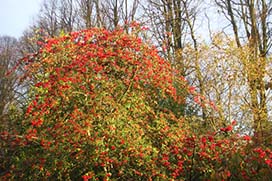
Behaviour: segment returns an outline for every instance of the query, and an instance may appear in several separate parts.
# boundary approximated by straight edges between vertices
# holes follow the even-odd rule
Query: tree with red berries
[[[156,49],[140,39],[140,28],[137,23],[132,23],[132,31],[129,35],[120,27],[113,31],[95,28],[72,33],[38,43],[43,47],[36,53],[23,58],[26,73],[22,79],[33,82],[29,96],[29,100],[22,123],[22,132],[1,132],[0,137],[2,141],[1,146],[13,150],[10,164],[4,165],[4,171],[0,174],[0,179],[25,179],[38,180],[42,178],[62,180],[130,180],[189,180],[245,178],[257,178],[271,172],[271,166],[272,152],[268,149],[258,148],[252,152],[245,149],[252,138],[248,136],[240,136],[232,133],[235,123],[215,132],[208,132],[200,135],[184,123],[190,121],[190,116],[177,113],[179,109],[173,109],[168,102],[173,102],[181,107],[186,104],[184,96],[196,96],[195,100],[201,97],[201,106],[208,106],[203,104],[206,100],[195,92],[194,88],[188,86],[183,78],[178,76],[169,63],[160,57]],[[263,172],[258,172],[261,166]]]

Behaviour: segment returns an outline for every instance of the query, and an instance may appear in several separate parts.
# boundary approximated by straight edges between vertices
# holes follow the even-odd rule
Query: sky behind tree
[[[34,22],[35,16],[39,12],[41,0],[0,0],[0,35],[7,35],[12,36],[17,38],[21,36],[24,30]]]
[[[42,0],[0,0],[0,36],[3,35],[7,35],[19,38],[28,27],[34,23],[37,16],[39,12],[41,3],[42,3]],[[207,24],[207,20],[203,14],[202,17],[200,24],[197,26],[196,31],[202,35],[202,38],[207,39],[209,33],[204,24]],[[221,26],[222,19],[217,15],[218,16],[214,15],[217,17],[212,20],[217,22],[212,24],[212,29],[216,32],[220,29],[222,25]],[[221,20],[219,21],[218,22],[218,17]],[[209,11],[214,11],[210,9]]]

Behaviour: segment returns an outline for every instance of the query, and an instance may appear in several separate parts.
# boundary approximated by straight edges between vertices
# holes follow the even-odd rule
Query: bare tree
[[[65,32],[71,32],[75,30],[76,26],[76,20],[78,20],[78,8],[76,3],[75,0],[63,0],[60,2],[59,13],[60,29]]]
[[[196,24],[200,17],[201,7],[202,9],[201,2],[203,1],[187,0],[162,0],[158,1],[152,0],[146,0],[142,5],[145,12],[147,24],[151,27],[152,34],[155,41],[158,45],[159,49],[161,49],[164,56],[166,58],[171,62],[172,66],[179,70],[179,74],[187,78],[191,84],[193,84],[197,87],[197,91],[201,94],[204,95],[205,82],[200,64],[199,49],[198,41],[196,31]],[[201,107],[199,113],[202,119],[207,119],[207,111],[205,107]],[[190,50],[190,56],[187,50],[191,46],[194,48]]]
[[[193,42],[195,49],[197,46],[197,41],[195,35],[195,23],[197,16],[200,1],[186,0],[162,0],[158,1],[150,0],[146,0],[146,2],[143,2],[143,9],[145,10],[146,20],[152,28],[154,37],[157,42],[165,43],[167,51],[164,53],[168,54],[166,56],[173,64],[177,61],[182,58],[182,51],[187,44]],[[162,43],[160,46],[163,47]],[[185,75],[185,72],[182,73]]]
[[[129,0],[106,0],[101,3],[101,15],[103,18],[103,26],[109,29],[114,29],[118,27],[118,25],[123,25],[129,22],[131,22],[138,19],[136,18],[140,16],[139,10],[138,12],[139,4],[139,0],[127,1]]]
[[[9,129],[12,122],[8,120],[9,116],[9,112],[13,105],[14,108],[15,107],[19,108],[18,104],[21,98],[21,92],[18,80],[19,72],[14,70],[18,62],[19,57],[18,44],[17,39],[7,36],[1,36],[0,39],[0,119],[1,123],[0,124],[0,128],[4,128]]]
[[[37,26],[47,32],[49,36],[53,37],[59,33],[59,22],[58,11],[59,1],[57,0],[51,0],[47,1],[44,1],[41,8],[41,11],[38,18]]]
[[[93,27],[104,27],[108,29],[115,29],[119,25],[123,25],[127,22],[134,21],[139,14],[138,10],[139,0],[127,1],[129,0],[106,0],[102,1],[98,0],[44,0],[41,9],[36,27],[43,29],[48,35],[52,37],[57,35],[61,32],[70,32],[76,30],[88,28]]]
[[[97,23],[101,21],[100,13],[99,0],[77,0],[77,3],[79,7],[79,11],[78,15],[81,20],[80,25],[81,28],[89,28],[95,26],[96,26],[99,24]]]
[[[78,20],[79,16],[78,14],[79,12],[77,4],[75,0],[44,0],[41,6],[41,9],[38,18],[37,22],[35,25],[36,27],[41,29],[45,32],[51,37],[53,37],[57,35],[61,32],[69,32],[73,31],[78,28],[79,24]]]

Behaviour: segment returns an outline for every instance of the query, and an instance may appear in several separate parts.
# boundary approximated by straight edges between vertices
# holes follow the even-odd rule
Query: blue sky
[[[39,11],[40,4],[43,0],[0,0],[0,35],[7,35],[12,36],[18,38],[22,35],[23,31],[30,25],[33,24],[35,17]]]

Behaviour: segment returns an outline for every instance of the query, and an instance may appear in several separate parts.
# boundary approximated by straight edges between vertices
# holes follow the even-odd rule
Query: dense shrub
[[[208,132],[203,135],[194,135],[184,123],[183,117],[173,112],[170,106],[163,106],[164,100],[170,99],[180,106],[184,105],[185,101],[184,95],[194,93],[193,89],[188,87],[184,79],[176,76],[170,64],[160,57],[156,49],[143,42],[136,33],[127,34],[121,29],[110,31],[94,28],[47,40],[40,43],[42,47],[38,53],[24,58],[26,65],[26,74],[24,79],[34,83],[29,96],[29,101],[22,124],[24,130],[22,134],[5,132],[1,134],[2,146],[8,150],[16,149],[9,161],[5,166],[6,170],[2,175],[2,179],[21,179],[38,180],[43,179],[74,180],[169,180],[242,179],[257,178],[271,173],[271,164],[272,155],[269,149],[257,148],[253,149],[249,148],[250,136],[241,137],[232,133],[233,124],[216,132]],[[177,84],[184,94],[177,93]]]

